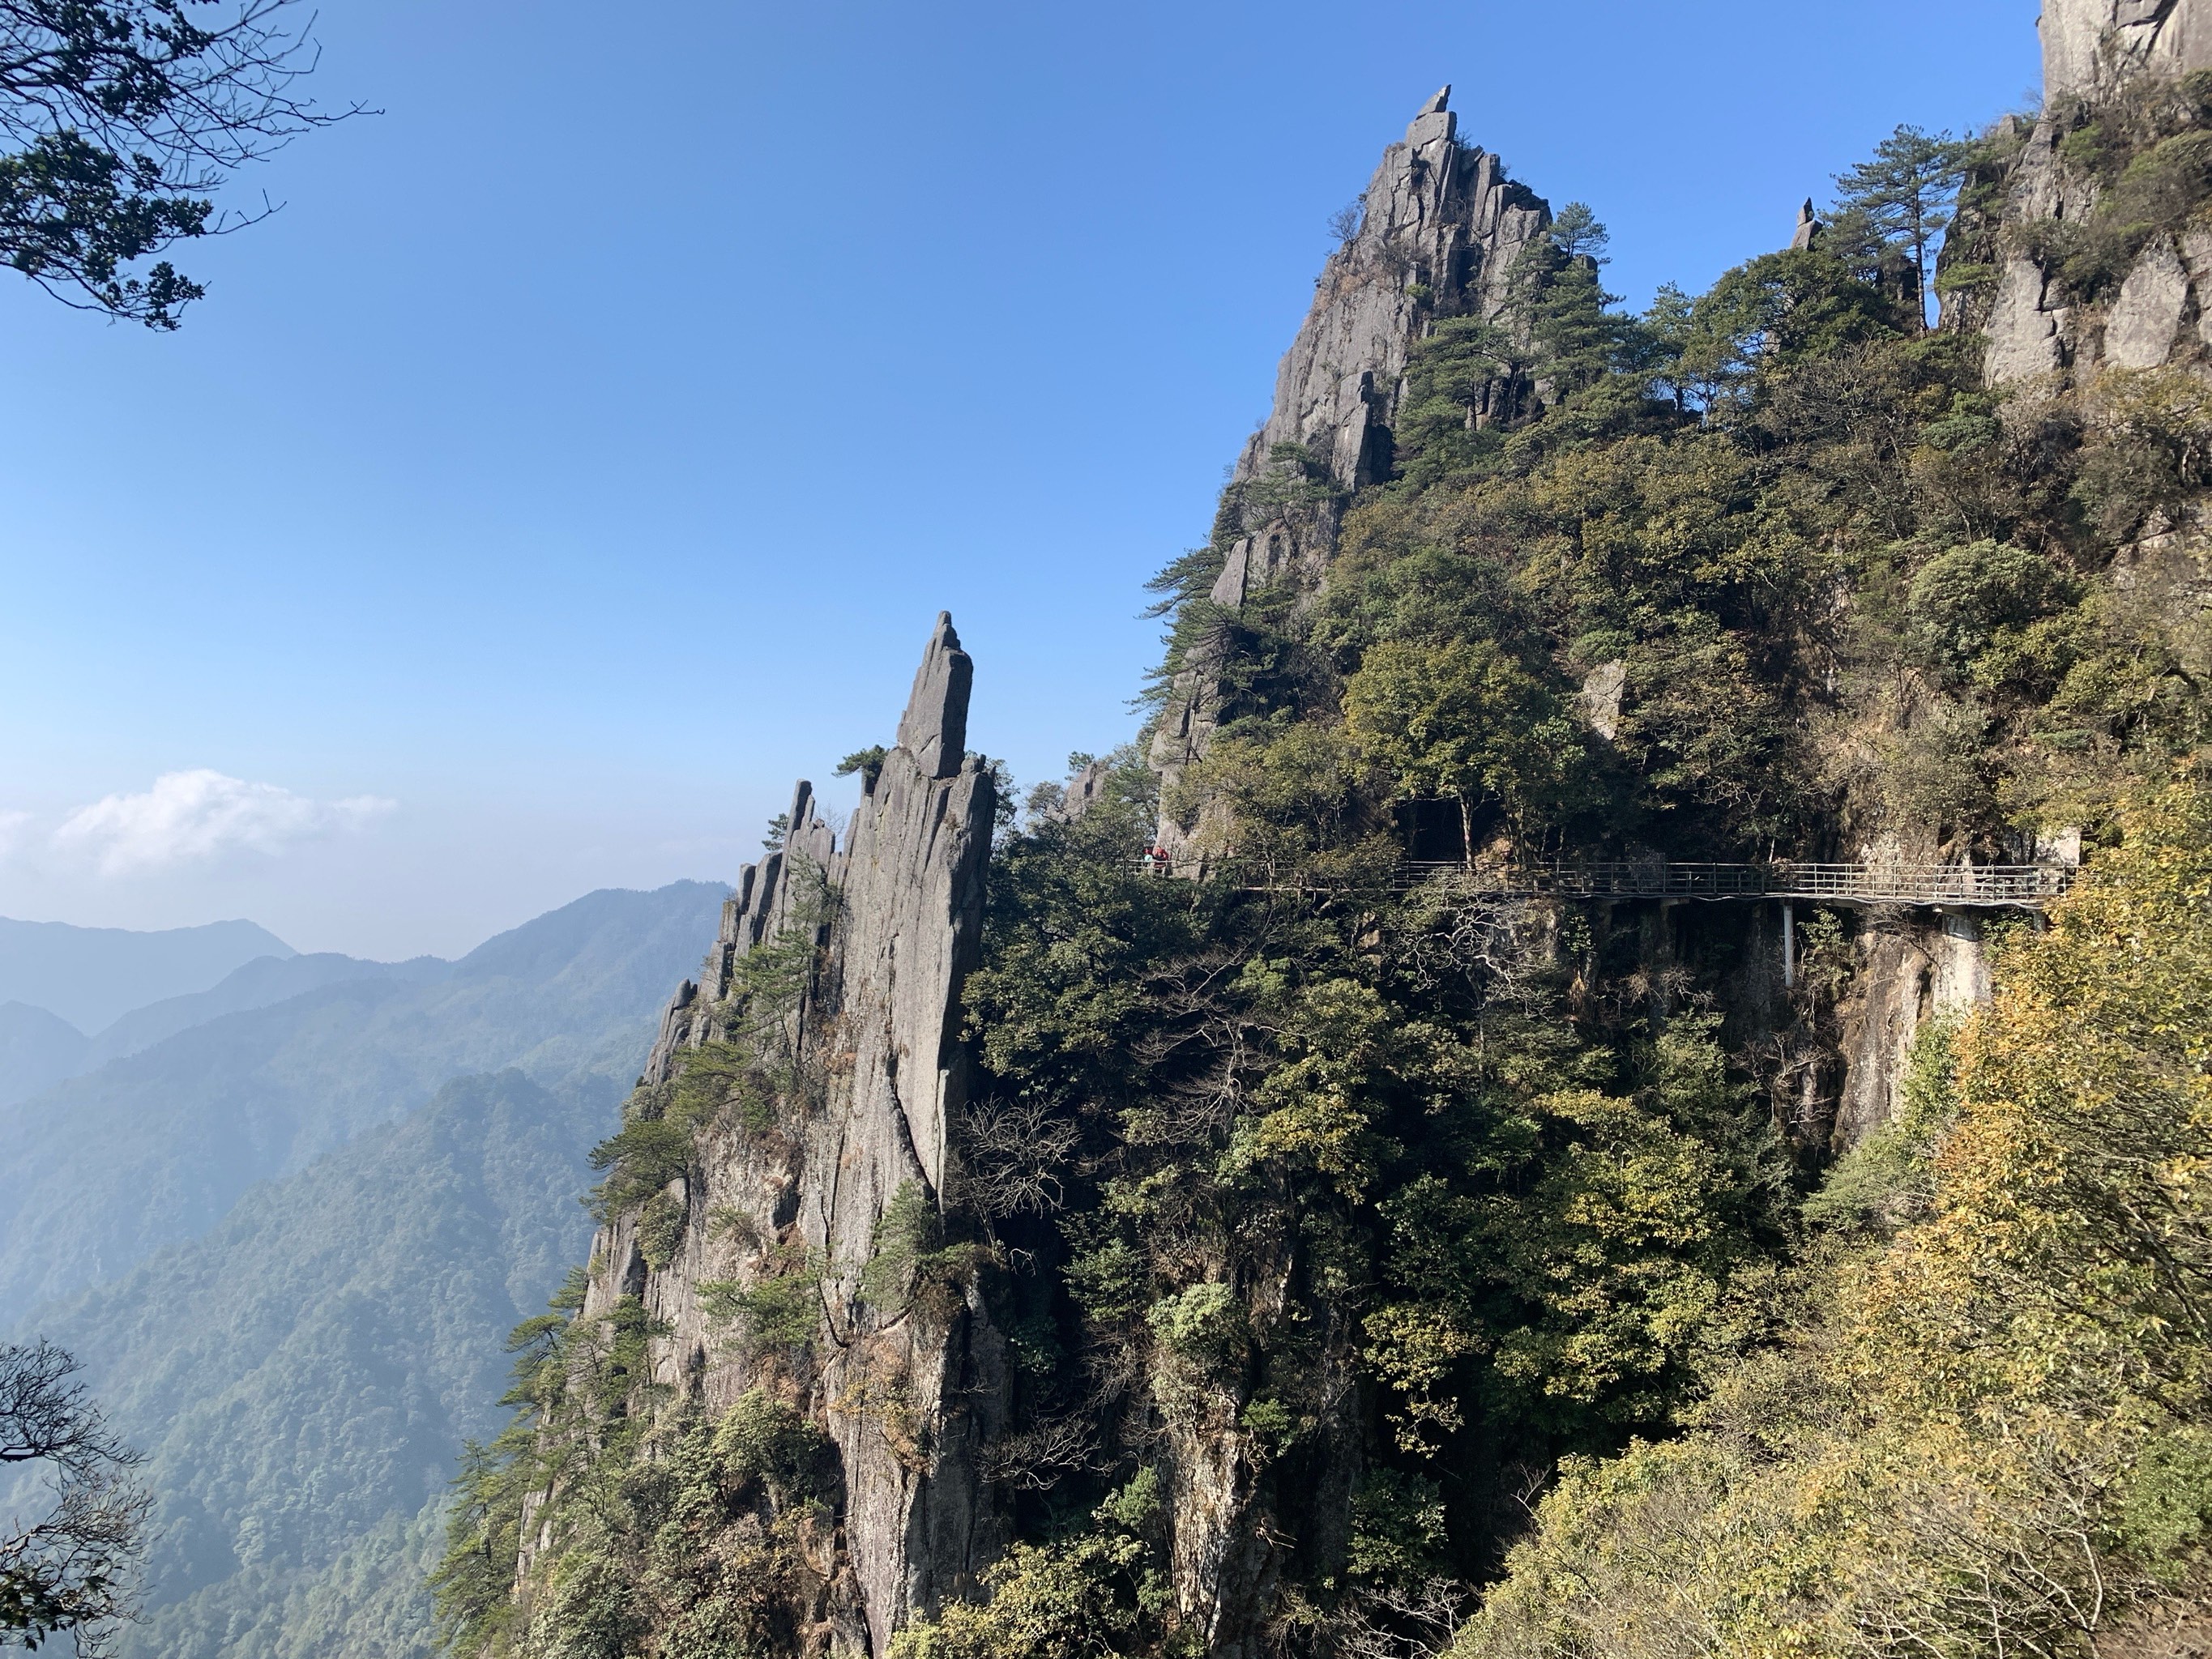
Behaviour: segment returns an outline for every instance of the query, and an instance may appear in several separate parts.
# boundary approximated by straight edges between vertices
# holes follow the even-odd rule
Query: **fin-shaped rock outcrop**
[[[947,616],[939,616],[898,731],[841,835],[804,781],[797,786],[779,848],[741,872],[702,975],[672,998],[630,1110],[666,1110],[672,1091],[704,1085],[725,1094],[697,1134],[690,1169],[647,1204],[614,1217],[595,1240],[585,1318],[604,1316],[634,1297],[655,1324],[649,1347],[655,1379],[673,1397],[722,1413],[750,1389],[765,1386],[799,1406],[834,1438],[842,1466],[836,1543],[816,1565],[834,1638],[852,1651],[883,1653],[894,1629],[968,1586],[1001,1541],[976,1485],[975,1442],[993,1433],[1005,1394],[1002,1346],[975,1294],[954,1307],[902,1306],[862,1278],[893,1228],[935,1212],[968,1079],[958,1031],[962,982],[977,957],[995,798],[993,774],[964,747],[972,665]],[[772,1282],[818,1298],[821,1321],[811,1343],[750,1344],[728,1310]]]

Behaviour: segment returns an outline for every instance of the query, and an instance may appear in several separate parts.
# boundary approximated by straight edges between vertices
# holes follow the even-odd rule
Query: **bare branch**
[[[1059,1208],[1066,1201],[1060,1171],[1081,1139],[1079,1124],[1055,1115],[1040,1103],[1010,1103],[994,1098],[968,1110],[963,1119],[962,1150],[968,1173],[968,1200],[980,1213],[996,1220],[1023,1213],[1042,1214]]]
[[[0,1533],[0,1638],[35,1647],[46,1636],[67,1631],[75,1637],[79,1654],[97,1654],[116,1623],[133,1616],[137,1562],[150,1510],[151,1496],[133,1473],[141,1459],[115,1436],[74,1377],[80,1368],[68,1352],[42,1340],[32,1345],[0,1347],[0,1461],[51,1464],[52,1506],[45,1517],[27,1526],[12,1520]]]

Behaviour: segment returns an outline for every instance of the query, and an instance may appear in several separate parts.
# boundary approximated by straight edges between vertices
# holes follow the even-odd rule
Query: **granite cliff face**
[[[979,1492],[974,1444],[994,1431],[1004,1395],[1004,1346],[977,1297],[948,1309],[890,1308],[864,1298],[860,1279],[903,1191],[907,1213],[936,1210],[947,1175],[949,1128],[966,1103],[966,1068],[957,1036],[961,985],[977,953],[994,804],[993,775],[964,747],[972,662],[943,615],[925,653],[898,732],[842,837],[821,814],[808,782],[797,785],[780,848],[742,871],[699,981],[686,981],[670,1003],[631,1110],[653,1110],[699,1057],[784,1055],[749,1113],[701,1135],[690,1170],[649,1202],[615,1215],[594,1239],[584,1320],[610,1316],[631,1297],[652,1322],[650,1376],[674,1407],[695,1401],[716,1417],[754,1388],[786,1395],[836,1441],[840,1493],[835,1528],[811,1540],[807,1559],[815,1583],[801,1616],[846,1650],[881,1653],[896,1627],[967,1588],[1001,1547],[998,1526]],[[807,1359],[734,1340],[725,1298],[776,1280],[818,1300],[824,1340]],[[533,1554],[558,1544],[544,1524],[526,1528],[521,1582],[528,1587]]]
[[[2008,116],[1987,135],[1936,268],[1943,329],[1984,337],[1984,376],[2015,430],[2078,431],[2108,417],[2112,397],[2185,398],[2188,380],[2212,375],[2212,234],[2188,210],[2198,191],[2157,178],[2162,166],[2185,178],[2205,169],[2185,77],[2212,69],[2212,4],[2206,0],[2046,0],[2039,21],[2044,62],[2044,112],[2033,120]],[[1870,944],[1871,958],[1848,1012],[1842,1057],[1847,1070],[1836,1134],[1845,1146],[1890,1118],[1905,1053],[1916,1029],[1932,1014],[1989,999],[1989,969],[1974,921],[1954,917],[1940,925],[1890,925]],[[2184,510],[2158,518],[2117,551],[2112,576],[2128,605],[2181,618],[2212,602],[2212,564],[2196,514]],[[2184,647],[2183,669],[2201,675],[2212,663]],[[2079,844],[2040,854],[2078,859]]]
[[[2045,0],[2038,25],[2042,44],[2045,101],[2112,89],[2123,81],[2143,71],[2175,76],[2212,66],[2212,11],[2197,0]]]
[[[2100,211],[2126,181],[2095,166],[2095,152],[2112,146],[2084,143],[2076,137],[2094,125],[2133,126],[2138,142],[2158,127],[2160,90],[2176,88],[2184,76],[2212,68],[2212,6],[2204,0],[2050,0],[2039,20],[2045,67],[2045,112],[2033,121],[2013,116],[1999,125],[1944,251],[1940,278],[1946,325],[1986,334],[1986,374],[1992,386],[2081,382],[2103,367],[2143,371],[2173,362],[2204,363],[2212,351],[2212,234],[2190,223],[2155,224],[2123,246],[2117,270],[2067,257],[2069,243],[2098,231]],[[2143,209],[2127,203],[2129,218],[2143,218]],[[2202,158],[2175,158],[2201,172]]]
[[[2053,112],[1989,145],[1943,262],[1946,329],[1988,331],[1985,386],[1973,343],[1927,339],[1898,289],[1822,259],[1809,204],[1789,255],[1743,267],[1758,282],[1817,271],[1872,320],[1802,362],[1741,319],[1737,387],[1699,401],[1626,351],[1586,373],[1538,342],[1536,301],[1571,277],[1601,310],[1596,270],[1492,154],[1463,143],[1440,92],[1387,150],[1278,374],[1272,413],[1241,452],[1180,616],[1175,671],[1146,756],[1086,764],[993,854],[994,781],[965,747],[971,662],[940,617],[892,747],[871,760],[853,823],[833,825],[801,782],[770,855],[744,870],[701,976],[677,993],[611,1150],[587,1286],[552,1366],[599,1415],[544,1413],[538,1445],[562,1471],[522,1504],[520,1604],[581,1625],[593,1561],[659,1562],[645,1523],[576,1569],[542,1571],[586,1527],[591,1458],[623,1446],[620,1480],[644,1491],[714,1437],[713,1541],[667,1574],[765,1652],[902,1654],[1433,1652],[1461,1590],[1492,1570],[1528,1498],[1567,1451],[1666,1429],[1735,1273],[1782,1257],[1798,1189],[1897,1115],[1908,1052],[1931,1018],[1990,999],[1980,907],[1755,902],[1507,895],[1452,872],[1397,892],[1421,807],[1456,791],[1459,848],[1644,865],[1747,854],[1911,866],[2058,857],[1980,805],[1885,805],[1889,756],[1969,770],[1980,756],[1903,747],[1928,708],[1963,709],[1979,737],[2027,694],[1951,660],[1919,578],[1949,558],[1976,605],[2003,579],[2023,585],[2014,634],[2075,590],[2041,555],[1919,504],[1920,471],[1999,477],[1998,431],[2095,388],[2100,368],[2185,374],[2212,344],[2212,256],[2185,223],[2153,228],[2100,280],[2101,207],[2163,133],[2156,92],[2200,65],[2199,3],[2083,3],[2046,14]],[[1488,677],[1431,721],[1460,737],[1508,731],[1482,841],[1466,782],[1391,775],[1350,726],[1359,677],[1388,664],[1408,685],[1453,653]],[[1185,877],[1316,802],[1336,815],[1286,855],[1302,881],[1166,883],[1132,856],[1148,823]],[[2118,603],[2178,612],[2209,592],[2193,525],[2171,517],[2121,552]],[[1867,416],[1853,374],[1875,359],[1915,375],[1903,460],[1826,436]],[[1468,453],[1435,496],[1509,501],[1497,514],[1371,526],[1430,489],[1417,459],[1438,423]],[[1280,739],[1291,801],[1234,814],[1212,777]],[[1333,643],[1327,627],[1385,533],[1397,588]],[[1511,819],[1510,769],[1537,753],[1581,779]],[[1237,674],[1312,642],[1302,678],[1238,704]],[[1437,415],[1429,352],[1480,336],[1483,350]],[[653,1583],[609,1601],[652,1604],[649,1652],[690,1605]],[[987,1178],[987,1136],[1026,1111],[1026,1150]],[[1335,562],[1358,493],[1396,481],[1355,523],[1362,559]],[[1646,1200],[1697,1212],[1674,1232],[1650,1225]],[[598,1654],[561,1638],[483,1651]],[[1893,492],[1878,526],[1860,516],[1870,480]],[[1027,1200],[979,1197],[1017,1164]],[[2106,119],[2126,155],[2078,140]],[[2059,539],[2023,508],[2009,534]],[[684,1516],[662,1492],[635,1513]]]

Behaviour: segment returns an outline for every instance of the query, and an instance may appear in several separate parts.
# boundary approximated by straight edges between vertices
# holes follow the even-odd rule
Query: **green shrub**
[[[1115,1237],[1072,1257],[1066,1273],[1071,1294],[1090,1318],[1102,1324],[1114,1324],[1145,1305],[1149,1298],[1151,1273],[1146,1257],[1127,1241]]]
[[[836,1447],[826,1433],[795,1407],[757,1388],[745,1393],[714,1427],[712,1446],[730,1484],[741,1488],[754,1481],[761,1482],[780,1504],[817,1504],[829,1501],[836,1492]]]
[[[1121,1652],[1160,1652],[1170,1595],[1144,1534],[1153,1526],[1159,1504],[1157,1477],[1149,1466],[1093,1512],[1091,1528],[1050,1546],[1018,1543],[982,1575],[985,1601],[948,1602],[933,1620],[919,1621],[892,1637],[889,1659],[1098,1659]]]
[[[2185,508],[2196,492],[2212,482],[2212,389],[2191,368],[2171,367],[2143,370],[2108,370],[2100,376],[2090,396],[2091,438],[2072,494],[2103,534],[2115,541],[2133,535],[2154,510]]]
[[[1913,577],[1905,604],[1916,647],[1953,675],[1963,674],[1975,659],[2006,632],[2016,632],[2067,596],[2064,581],[2046,560],[2030,551],[1986,539],[1943,552],[1929,560]]]
[[[1355,1492],[1348,1567],[1354,1577],[1386,1583],[1413,1584],[1436,1574],[1442,1568],[1446,1536],[1444,1508],[1437,1483],[1425,1477],[1385,1468],[1370,1470]]]
[[[1243,1304],[1231,1285],[1210,1282],[1196,1285],[1154,1304],[1148,1312],[1148,1322],[1159,1342],[1181,1358],[1209,1367],[1232,1364],[1242,1357],[1248,1332]]]
[[[886,1315],[911,1310],[934,1325],[945,1327],[964,1308],[966,1285],[988,1254],[973,1243],[945,1243],[944,1219],[915,1180],[908,1180],[899,1186],[873,1229],[871,1254],[859,1274],[858,1285],[862,1299]]]
[[[648,1266],[656,1272],[666,1269],[680,1247],[688,1218],[688,1206],[665,1191],[656,1193],[646,1203],[637,1223],[637,1239],[640,1249]]]
[[[737,1325],[746,1352],[762,1354],[778,1348],[811,1349],[817,1337],[822,1315],[819,1267],[800,1250],[784,1245],[770,1255],[768,1273],[749,1287],[731,1280],[705,1280],[697,1286],[700,1303],[709,1321],[719,1326]]]

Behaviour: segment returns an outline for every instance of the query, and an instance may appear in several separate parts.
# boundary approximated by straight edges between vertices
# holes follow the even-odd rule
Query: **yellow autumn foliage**
[[[1672,1659],[1672,1656],[2061,1656],[2159,1649],[2151,1634],[2212,1613],[2212,792],[2186,777],[2130,811],[2122,843],[2097,859],[2042,933],[2022,935],[2002,952],[1998,994],[1956,1033],[1952,1121],[1936,1136],[1920,1213],[1884,1242],[1809,1241],[1806,1271],[1820,1291],[1786,1343],[1742,1360],[1722,1377],[1682,1438],[1567,1467],[1451,1658]]]

